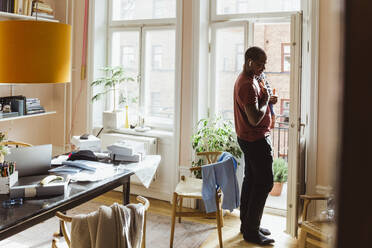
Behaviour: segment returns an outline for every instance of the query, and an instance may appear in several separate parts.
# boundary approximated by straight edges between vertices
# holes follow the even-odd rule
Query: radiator
[[[133,135],[113,133],[106,133],[101,135],[101,145],[102,151],[107,151],[107,146],[119,141],[123,141],[124,140],[128,142],[132,142],[134,147],[136,147],[136,151],[141,153],[144,155],[153,155],[158,154],[157,142],[157,138]],[[136,175],[135,175],[131,177],[131,183],[136,184],[142,185],[142,184],[139,180]],[[156,173],[153,180],[155,181],[157,176],[157,173]]]

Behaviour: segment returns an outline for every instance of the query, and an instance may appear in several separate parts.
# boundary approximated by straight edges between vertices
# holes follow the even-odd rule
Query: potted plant
[[[115,129],[122,126],[124,123],[124,114],[122,109],[117,109],[116,92],[121,84],[129,82],[133,82],[136,80],[132,77],[128,76],[126,72],[123,67],[119,66],[107,66],[102,68],[106,75],[103,77],[99,78],[91,83],[91,86],[96,87],[101,86],[102,91],[99,92],[92,97],[92,101],[98,101],[102,96],[107,94],[111,92],[113,93],[113,110],[109,111],[103,111],[103,126],[109,128],[113,128]]]
[[[3,163],[4,162],[4,158],[9,152],[9,150],[7,146],[3,145],[3,142],[5,138],[5,134],[4,133],[0,131],[0,163]]]
[[[206,164],[202,157],[195,155],[199,152],[214,151],[225,151],[231,153],[236,159],[241,158],[242,152],[237,142],[237,138],[233,128],[232,122],[228,120],[225,120],[221,117],[217,117],[212,119],[202,119],[198,121],[195,132],[192,136],[192,148],[194,152],[194,158],[192,162],[192,166],[200,166]],[[201,178],[201,171],[194,171],[194,173],[197,178]]]
[[[288,165],[286,161],[282,158],[275,158],[273,162],[273,171],[274,181],[274,185],[270,193],[271,196],[280,196],[282,191],[283,184],[286,182],[287,182],[288,174]]]

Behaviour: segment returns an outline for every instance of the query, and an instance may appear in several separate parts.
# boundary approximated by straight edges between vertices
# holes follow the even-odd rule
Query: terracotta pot
[[[280,196],[282,191],[282,188],[284,183],[280,182],[274,182],[274,185],[270,193],[268,193],[272,196]]]

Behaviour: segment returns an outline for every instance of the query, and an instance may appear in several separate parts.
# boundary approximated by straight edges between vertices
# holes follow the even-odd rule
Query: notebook
[[[22,197],[31,198],[36,197],[51,196],[60,195],[64,194],[66,188],[68,184],[69,180],[66,176],[63,181],[58,180],[50,182],[49,184],[43,185],[40,184],[40,181],[48,175],[40,175],[38,176],[30,176],[19,178],[18,182],[10,188],[10,198]]]
[[[12,148],[10,149],[10,153],[5,156],[5,161],[12,161],[16,162],[16,170],[18,171],[19,177],[25,176],[34,175],[48,174],[48,169],[49,171],[51,165],[52,147],[51,143],[46,145],[41,145],[28,147]]]

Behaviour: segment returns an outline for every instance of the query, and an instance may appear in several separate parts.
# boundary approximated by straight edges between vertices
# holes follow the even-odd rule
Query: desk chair
[[[220,190],[216,191],[216,204],[217,210],[215,213],[195,212],[183,212],[182,207],[183,199],[186,198],[198,199],[202,200],[202,179],[187,177],[182,176],[180,181],[177,186],[173,194],[172,211],[172,220],[170,242],[170,247],[173,247],[174,234],[175,222],[176,217],[179,217],[179,223],[181,223],[181,217],[216,217],[218,233],[219,243],[221,248],[223,247],[222,236],[223,219],[222,204],[222,193]],[[206,157],[208,164],[217,162],[218,157],[223,153],[221,152],[200,152],[202,153],[197,153],[197,155]],[[198,166],[196,167],[191,167],[190,170],[191,172],[199,170],[200,171],[202,167]]]
[[[62,230],[63,235],[68,246],[69,248],[71,242],[70,238],[70,234],[67,228],[67,226],[66,222],[71,223],[72,221],[72,217],[66,215],[58,211],[57,213],[56,211],[56,217],[58,217],[60,221],[60,225]],[[146,213],[150,205],[149,201],[145,197],[139,196],[137,196],[136,200],[144,205],[145,209],[144,219],[144,223],[142,241],[141,248],[145,248],[146,238]],[[58,244],[59,240],[55,237],[52,242],[52,248],[58,248]]]
[[[299,242],[299,248],[306,248],[308,243],[316,247],[325,248],[331,248],[333,230],[335,226],[333,222],[325,221],[313,220],[307,220],[307,213],[309,204],[313,200],[328,200],[329,198],[328,196],[320,195],[301,195],[300,198],[304,200],[304,206],[301,218],[302,221],[299,224],[300,229]]]

